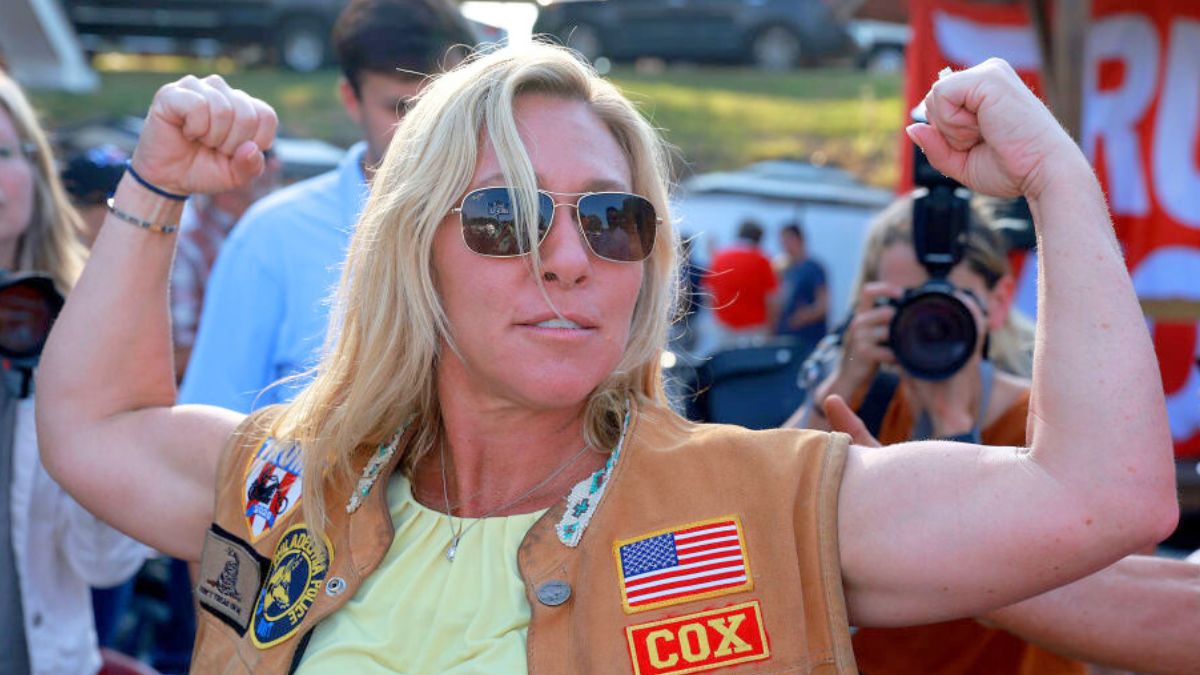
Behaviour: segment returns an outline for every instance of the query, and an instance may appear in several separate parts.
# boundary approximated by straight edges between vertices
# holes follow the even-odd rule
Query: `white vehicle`
[[[885,73],[900,73],[904,67],[905,50],[911,38],[911,28],[906,24],[864,19],[858,19],[848,22],[847,31],[858,48],[856,61],[859,67],[872,72]]]

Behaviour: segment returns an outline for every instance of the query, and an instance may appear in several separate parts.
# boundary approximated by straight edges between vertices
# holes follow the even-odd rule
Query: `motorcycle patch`
[[[195,590],[199,605],[233,628],[239,636],[244,636],[250,621],[254,605],[264,580],[269,561],[260,555],[243,540],[214,524],[207,532]]]
[[[732,606],[626,627],[626,637],[635,675],[660,675],[702,672],[741,663],[770,659],[770,649],[758,601],[751,601]]]
[[[286,640],[294,635],[315,601],[329,566],[333,562],[334,550],[326,537],[327,559],[320,557],[312,536],[305,524],[298,524],[285,531],[278,542],[267,578],[254,608],[251,638],[254,645],[261,649],[269,648]]]
[[[268,437],[250,459],[245,476],[245,503],[244,514],[252,543],[256,542],[269,532],[276,522],[291,512],[299,504],[302,487],[301,448],[295,444],[281,444]]]

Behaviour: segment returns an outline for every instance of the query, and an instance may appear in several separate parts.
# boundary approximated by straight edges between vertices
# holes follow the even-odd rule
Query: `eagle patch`
[[[314,539],[305,524],[298,524],[285,531],[279,540],[264,584],[253,612],[251,639],[257,648],[264,649],[274,646],[293,636],[312,607],[334,556],[333,547],[326,537],[327,559],[320,556]]]

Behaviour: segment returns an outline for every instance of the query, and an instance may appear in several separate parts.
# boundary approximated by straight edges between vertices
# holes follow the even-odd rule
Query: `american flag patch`
[[[620,579],[623,607],[628,614],[752,589],[753,585],[741,523],[737,516],[725,516],[720,518],[693,523],[614,543],[613,548]]]

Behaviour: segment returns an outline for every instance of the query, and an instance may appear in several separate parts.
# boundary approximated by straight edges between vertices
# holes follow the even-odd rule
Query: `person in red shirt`
[[[711,295],[711,302],[717,325],[723,332],[721,344],[729,344],[743,337],[766,336],[770,327],[768,307],[771,295],[779,285],[770,261],[759,247],[764,228],[755,221],[747,220],[739,227],[738,240],[733,245],[718,252],[713,259],[709,271],[704,278],[704,285]]]

